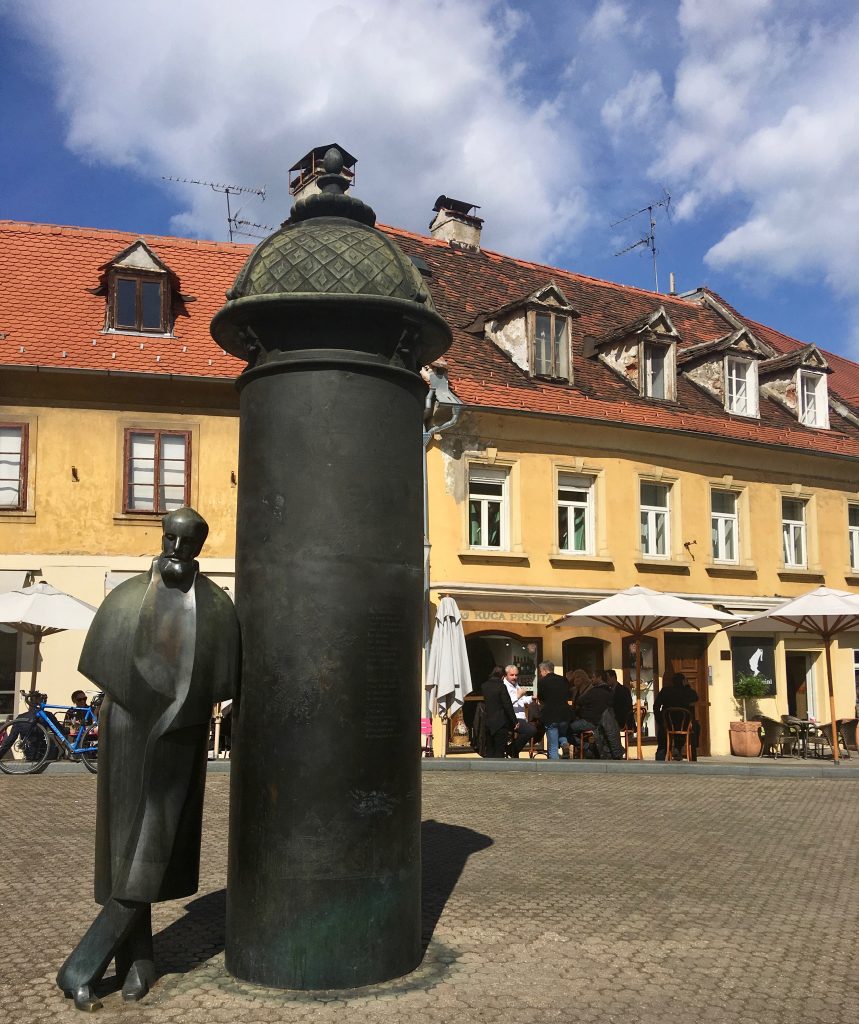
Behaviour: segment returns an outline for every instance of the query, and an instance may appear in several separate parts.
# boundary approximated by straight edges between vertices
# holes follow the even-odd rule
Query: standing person
[[[503,680],[503,671],[497,668],[482,685],[481,690],[484,700],[484,711],[485,731],[487,736],[486,753],[487,758],[503,759],[509,738],[516,728],[517,720],[509,692]]]
[[[538,734],[537,726],[527,720],[526,706],[532,701],[525,688],[519,685],[519,669],[517,665],[506,665],[503,683],[508,692],[517,722],[515,732],[508,749],[508,755],[513,758],[518,758],[522,749],[529,743],[530,739]]]
[[[608,682],[612,688],[612,710],[618,730],[618,742],[620,749],[620,757],[624,757],[620,734],[632,721],[633,709],[633,700],[631,690],[628,684],[620,682],[615,671],[610,669],[607,673]]]
[[[538,667],[539,680],[537,690],[537,697],[541,706],[542,720],[545,730],[548,759],[558,761],[560,738],[566,744],[566,737],[571,716],[570,697],[570,686],[566,679],[556,673],[554,663],[545,660]]]
[[[695,718],[695,705],[699,699],[698,692],[687,683],[685,675],[676,671],[672,676],[670,682],[664,685],[657,696],[653,706],[658,726],[656,760],[665,762],[667,753],[667,734],[664,723],[663,714],[666,708],[679,708],[689,711],[692,721],[691,744],[691,761],[697,761],[697,749],[700,725]]]
[[[199,573],[198,555],[208,534],[208,524],[191,508],[181,508],[163,517],[162,553],[153,559],[151,569],[122,583],[106,597],[89,628],[78,669],[106,692],[100,723],[95,872],[95,899],[103,908],[58,973],[57,983],[78,1009],[92,1011],[102,1006],[94,988],[113,958],[125,1001],[136,1001],[145,996],[155,978],[151,925],[151,903],[190,896],[197,891],[209,723],[213,704],[236,694],[240,659],[239,626],[231,600],[219,587]]]

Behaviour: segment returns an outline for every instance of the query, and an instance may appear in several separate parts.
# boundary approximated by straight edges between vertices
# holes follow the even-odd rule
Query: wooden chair
[[[585,755],[585,744],[590,744],[594,739],[594,730],[585,730],[579,734],[577,743],[570,743],[570,759],[584,759]]]
[[[672,707],[663,709],[663,722],[666,733],[666,760],[673,760],[675,741],[676,737],[682,737],[685,747],[686,760],[691,762],[692,734],[692,714],[687,708]]]
[[[541,754],[548,759],[548,752],[545,742],[545,730],[540,715],[540,706],[531,701],[526,707],[526,720],[530,722],[537,727],[538,731],[536,735],[530,738],[528,746],[528,755],[529,759],[534,759]]]
[[[631,745],[635,743],[637,731],[635,715],[634,711],[629,713],[626,721],[620,729],[622,743],[624,754],[624,759],[628,759],[629,750]]]

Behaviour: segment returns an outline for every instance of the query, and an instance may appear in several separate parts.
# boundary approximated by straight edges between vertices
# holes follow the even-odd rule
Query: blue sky
[[[274,0],[247,0],[239,7],[200,0],[151,0],[128,6],[96,0],[0,0],[0,84],[3,154],[0,217],[217,238],[227,237],[224,200],[207,189],[162,182],[164,175],[268,186],[268,199],[247,201],[241,213],[249,220],[277,226],[288,213],[287,168],[312,146],[338,140],[359,158],[356,191],[375,208],[381,221],[425,233],[435,197],[442,193],[481,205],[486,247],[608,279],[652,289],[652,265],[645,250],[612,256],[647,233],[645,217],[609,224],[670,192],[672,217],[657,213],[660,287],[674,271],[679,291],[707,284],[748,316],[831,350],[859,358],[859,29],[859,11],[837,0],[529,0],[366,0],[301,6]]]

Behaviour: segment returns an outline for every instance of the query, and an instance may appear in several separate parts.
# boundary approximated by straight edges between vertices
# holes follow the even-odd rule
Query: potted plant
[[[745,673],[738,675],[734,683],[734,696],[736,704],[742,715],[742,721],[734,721],[729,724],[731,752],[736,756],[758,756],[761,750],[760,724],[756,721],[748,721],[747,710],[747,703],[769,695],[771,690],[770,682],[760,675]]]

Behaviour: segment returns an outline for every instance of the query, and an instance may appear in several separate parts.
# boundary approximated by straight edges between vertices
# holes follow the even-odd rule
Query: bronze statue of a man
[[[197,891],[208,736],[212,704],[235,695],[240,665],[239,626],[231,600],[219,587],[200,574],[196,559],[208,534],[208,524],[194,509],[181,508],[163,517],[162,553],[154,559],[150,570],[124,582],[109,594],[96,614],[85,641],[78,669],[107,693],[100,715],[95,874],[95,899],[103,908],[58,973],[57,983],[80,1010],[100,1008],[95,986],[114,957],[124,1000],[140,1000],[154,981],[151,923],[151,903],[190,896]]]

